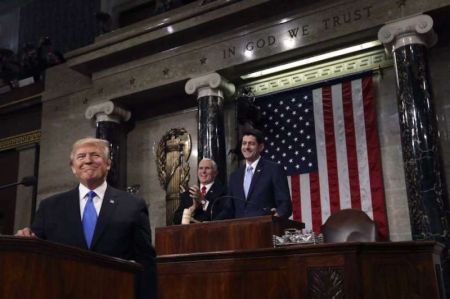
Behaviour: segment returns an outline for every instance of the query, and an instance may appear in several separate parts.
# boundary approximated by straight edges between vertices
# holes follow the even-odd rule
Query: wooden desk
[[[216,251],[249,249],[268,248],[273,247],[273,235],[283,235],[286,228],[293,228],[300,229],[304,228],[304,224],[299,222],[272,216],[263,216],[259,217],[245,218],[192,224],[188,225],[178,225],[156,228],[155,233],[155,247],[158,255]]]
[[[0,236],[0,299],[26,299],[30,298],[37,299],[60,299],[64,298],[79,299],[94,299],[105,298],[112,299],[135,298],[135,274],[142,270],[141,266],[131,262],[72,247],[62,245],[33,238],[6,236]]]
[[[433,242],[405,242],[361,243],[357,242],[298,246],[279,248],[274,248],[168,255],[157,257],[160,299],[195,299],[199,298],[224,299],[313,299],[317,298],[380,299],[443,298],[440,280],[440,253],[443,247]]]

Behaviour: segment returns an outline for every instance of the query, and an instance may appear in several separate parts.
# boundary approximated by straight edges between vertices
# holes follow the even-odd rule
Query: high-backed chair
[[[375,222],[372,221],[365,212],[355,209],[343,209],[331,215],[321,227],[321,231],[323,235],[325,243],[342,242],[365,242],[376,241],[377,237],[377,231]]]

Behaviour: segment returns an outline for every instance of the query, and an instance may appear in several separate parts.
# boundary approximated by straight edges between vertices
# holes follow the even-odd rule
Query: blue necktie
[[[88,199],[86,204],[84,210],[82,221],[84,234],[86,242],[86,243],[90,249],[91,245],[91,244],[96,224],[97,218],[97,214],[93,203],[93,199],[96,195],[95,191],[91,191],[87,193]]]
[[[244,178],[244,190],[245,196],[247,199],[247,197],[250,187],[253,175],[253,167],[249,166],[248,168],[247,166],[246,172]]]

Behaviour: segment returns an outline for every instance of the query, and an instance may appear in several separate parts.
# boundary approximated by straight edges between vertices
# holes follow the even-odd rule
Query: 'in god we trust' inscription
[[[373,5],[365,5],[359,6],[352,5],[352,8],[346,8],[338,7],[332,10],[335,12],[329,14],[323,13],[322,15],[317,13],[313,15],[291,20],[286,19],[281,21],[280,24],[262,32],[249,35],[246,41],[239,41],[239,44],[230,46],[222,49],[221,54],[223,60],[227,60],[243,56],[249,59],[254,58],[258,53],[265,54],[275,53],[300,47],[304,45],[329,39],[331,35],[355,28],[371,19]]]

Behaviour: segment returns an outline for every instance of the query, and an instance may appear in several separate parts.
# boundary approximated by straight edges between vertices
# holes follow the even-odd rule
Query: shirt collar
[[[250,166],[252,167],[252,171],[254,172],[260,159],[261,159],[261,155],[259,158],[250,164],[249,165],[246,161],[246,168],[250,167]]]
[[[203,186],[207,187],[206,188],[206,192],[208,192],[213,184],[214,184],[214,180],[213,182],[211,182],[207,184],[203,185],[204,184],[200,184],[200,191]]]
[[[94,191],[99,198],[103,199],[106,191],[107,185],[106,179],[102,184],[93,190],[91,190],[85,186],[81,183],[79,185],[79,189],[80,197],[84,199],[89,191]]]

